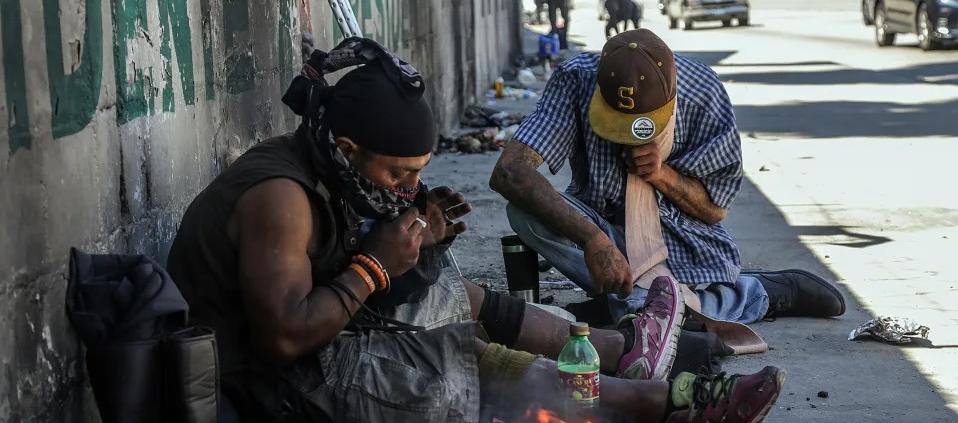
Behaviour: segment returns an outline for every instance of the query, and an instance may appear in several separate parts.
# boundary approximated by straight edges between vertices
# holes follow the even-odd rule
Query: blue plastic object
[[[539,36],[539,56],[543,58],[551,58],[557,56],[559,51],[560,43],[559,35],[553,32],[553,33],[542,35]]]

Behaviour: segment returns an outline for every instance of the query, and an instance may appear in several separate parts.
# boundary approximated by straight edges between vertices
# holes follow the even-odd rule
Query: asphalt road
[[[760,269],[805,268],[834,279],[847,295],[849,309],[843,317],[828,320],[784,319],[756,324],[773,349],[766,354],[732,358],[725,365],[731,371],[754,371],[769,363],[789,371],[786,388],[767,422],[958,422],[958,183],[958,50],[922,52],[914,36],[902,36],[895,47],[877,48],[871,27],[862,25],[857,1],[821,1],[752,0],[752,27],[721,28],[719,24],[700,24],[692,31],[668,30],[665,18],[655,11],[653,0],[645,0],[646,15],[642,25],[656,32],[676,51],[707,63],[720,75],[735,106],[744,151],[747,180],[725,223],[740,244],[744,267]],[[456,244],[466,276],[495,283],[503,278],[497,238],[509,232],[502,199],[485,187],[495,154],[469,156],[447,155],[438,157],[426,175],[462,188],[478,208],[468,221],[474,229]],[[931,328],[931,343],[908,347],[845,340],[850,330],[878,315],[911,318]],[[605,38],[594,0],[577,0],[571,20],[571,40],[584,49],[600,49]],[[817,398],[818,391],[828,391],[828,399]],[[564,174],[553,178],[561,186]]]

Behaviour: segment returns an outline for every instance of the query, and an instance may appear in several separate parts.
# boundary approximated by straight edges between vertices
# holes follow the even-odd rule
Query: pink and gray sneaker
[[[665,380],[670,372],[676,353],[679,336],[684,319],[685,304],[682,292],[674,280],[666,275],[654,279],[651,285],[643,308],[638,315],[624,324],[631,324],[634,330],[633,345],[620,359],[616,376],[621,378],[651,380]]]

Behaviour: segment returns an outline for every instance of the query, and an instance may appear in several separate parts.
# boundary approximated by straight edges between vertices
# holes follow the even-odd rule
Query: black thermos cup
[[[510,235],[501,238],[501,242],[506,272],[507,282],[510,295],[522,298],[529,302],[539,303],[539,284],[538,257],[537,253],[523,243],[518,235]]]

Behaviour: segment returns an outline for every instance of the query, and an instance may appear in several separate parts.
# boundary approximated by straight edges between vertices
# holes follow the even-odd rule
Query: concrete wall
[[[67,249],[74,245],[88,251],[142,253],[164,260],[182,211],[196,193],[222,169],[229,148],[242,149],[269,136],[294,129],[298,121],[279,100],[284,89],[299,67],[299,30],[306,27],[316,33],[319,47],[329,48],[337,37],[327,3],[321,0],[1,0],[0,5],[0,187],[0,422],[69,422],[98,420],[82,364],[81,349],[63,312]],[[505,65],[518,44],[518,2],[507,0],[362,0],[353,2],[367,34],[396,50],[427,75],[430,98],[444,130],[453,126],[463,105],[472,101]]]
[[[514,0],[352,0],[353,7],[366,36],[379,40],[386,47],[398,52],[426,76],[429,99],[443,131],[451,129],[458,123],[459,114],[465,106],[476,101],[477,95],[484,93],[491,83],[519,52],[521,2]],[[317,48],[329,49],[339,38],[338,28],[327,24],[333,18],[324,0],[309,0],[311,16],[308,20],[317,40]]]

